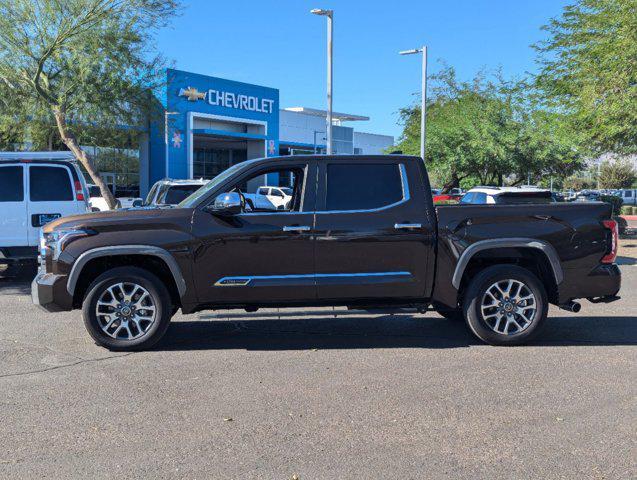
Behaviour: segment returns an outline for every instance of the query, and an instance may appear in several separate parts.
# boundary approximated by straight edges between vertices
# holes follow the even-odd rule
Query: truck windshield
[[[255,159],[242,162],[234,165],[221,173],[215,177],[203,187],[199,189],[178,204],[176,208],[192,208],[197,205],[202,198],[206,197],[208,193],[216,188],[224,182],[230,177],[243,169],[248,167],[260,159]]]

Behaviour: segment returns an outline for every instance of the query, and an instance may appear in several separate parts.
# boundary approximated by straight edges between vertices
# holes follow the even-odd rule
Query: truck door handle
[[[419,223],[396,223],[394,226],[395,229],[404,229],[408,230],[415,229],[419,229],[423,226]]]
[[[286,232],[301,232],[308,231],[312,228],[309,226],[283,226],[283,231]]]

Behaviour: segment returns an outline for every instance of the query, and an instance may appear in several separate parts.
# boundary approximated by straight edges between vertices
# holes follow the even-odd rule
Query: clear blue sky
[[[455,67],[461,78],[470,78],[483,67],[490,69],[501,67],[506,75],[520,75],[535,69],[535,53],[529,46],[544,36],[539,27],[561,12],[563,6],[573,0],[383,0],[225,0],[186,0],[181,16],[159,34],[157,47],[179,69],[277,88],[280,92],[281,107],[298,106],[325,108],[325,63],[326,19],[309,13],[310,8],[329,8],[334,10],[334,111],[370,116],[372,121],[355,123],[356,130],[399,135],[401,130],[397,123],[397,109],[413,102],[420,87],[420,59],[416,56],[398,56],[397,51],[428,44],[431,73],[439,68],[441,59]]]

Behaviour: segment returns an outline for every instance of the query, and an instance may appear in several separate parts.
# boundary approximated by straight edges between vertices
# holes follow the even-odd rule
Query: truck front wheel
[[[466,321],[472,332],[480,339],[489,344],[507,346],[525,344],[539,333],[547,318],[548,306],[546,291],[538,278],[528,270],[514,265],[498,265],[484,269],[470,282],[464,299],[463,308]]]
[[[144,269],[133,267],[118,267],[105,272],[95,279],[89,288],[83,303],[83,316],[86,329],[98,345],[117,351],[132,351],[148,349],[160,340],[167,330],[173,311],[170,294],[159,278]]]

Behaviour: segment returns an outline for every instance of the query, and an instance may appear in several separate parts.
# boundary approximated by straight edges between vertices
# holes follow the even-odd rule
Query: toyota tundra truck
[[[433,310],[450,319],[463,319],[476,337],[492,345],[518,345],[530,341],[546,324],[549,303],[576,312],[581,308],[576,299],[604,302],[617,301],[621,276],[615,262],[619,235],[608,204],[604,202],[433,206],[428,174],[421,158],[401,155],[341,156],[295,156],[249,160],[230,167],[172,209],[134,209],[70,216],[48,223],[41,231],[39,272],[32,285],[32,301],[51,312],[81,309],[87,331],[98,344],[112,350],[147,350],[164,336],[172,316],[180,309],[185,314],[214,309],[244,309],[248,312],[267,307],[342,306],[358,309],[398,309]],[[290,186],[292,197],[283,210],[253,208],[245,199],[260,185]]]

